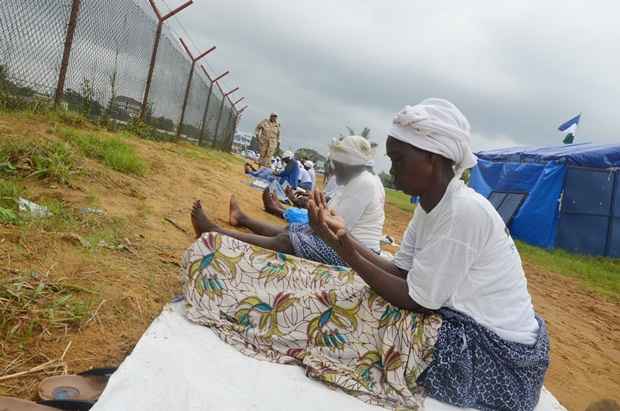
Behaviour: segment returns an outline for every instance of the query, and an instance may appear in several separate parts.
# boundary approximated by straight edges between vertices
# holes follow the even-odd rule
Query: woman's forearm
[[[349,234],[349,235],[356,250],[364,259],[375,265],[379,267],[384,271],[400,278],[406,279],[407,275],[406,271],[401,269],[389,260],[377,254],[362,244]]]
[[[406,280],[383,269],[367,259],[358,252],[353,252],[347,256],[345,260],[350,266],[377,294],[396,307],[399,308],[417,312],[429,312],[429,310],[416,303],[409,295],[408,285]]]

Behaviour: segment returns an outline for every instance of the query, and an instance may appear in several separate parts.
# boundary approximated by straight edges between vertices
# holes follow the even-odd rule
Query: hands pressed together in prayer
[[[361,244],[347,231],[344,219],[336,214],[334,210],[328,207],[324,193],[316,190],[311,194],[308,204],[309,223],[313,231],[331,247],[335,250],[342,259],[379,295],[396,307],[418,312],[428,312],[429,310],[421,306],[410,298],[406,280],[407,272],[401,269],[388,260],[378,255]]]
[[[344,219],[336,214],[336,212],[328,207],[326,198],[324,193],[318,190],[314,190],[310,195],[308,206],[309,223],[313,231],[340,255],[346,261],[350,264],[352,259],[356,257],[356,248],[352,238],[347,231]]]

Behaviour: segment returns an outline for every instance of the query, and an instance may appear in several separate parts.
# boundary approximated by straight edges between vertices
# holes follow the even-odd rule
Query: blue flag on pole
[[[578,124],[579,124],[581,114],[576,116],[565,122],[558,127],[559,131],[565,132],[564,144],[571,144],[573,143]]]

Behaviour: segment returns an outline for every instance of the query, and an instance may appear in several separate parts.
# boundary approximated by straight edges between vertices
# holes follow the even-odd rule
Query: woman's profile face
[[[332,160],[334,173],[336,177],[336,181],[338,185],[345,185],[362,171],[362,168],[359,166],[352,166],[341,163]]]
[[[389,136],[386,143],[386,152],[392,163],[390,173],[394,179],[394,184],[397,189],[409,195],[421,195],[427,191],[432,182],[433,167],[431,153],[416,148],[408,144]]]

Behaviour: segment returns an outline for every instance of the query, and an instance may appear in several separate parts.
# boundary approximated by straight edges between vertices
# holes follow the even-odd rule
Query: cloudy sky
[[[346,131],[345,125],[360,131],[365,125],[371,128],[371,139],[383,145],[392,114],[406,104],[414,104],[427,97],[444,97],[456,103],[471,121],[475,150],[518,145],[558,144],[562,140],[556,126],[578,113],[583,113],[577,140],[601,143],[620,142],[620,22],[620,1],[527,0],[497,1],[340,0],[336,1],[231,0],[221,1],[195,0],[195,4],[172,23],[177,29],[188,31],[196,47],[204,49],[215,43],[217,50],[208,59],[209,67],[216,72],[232,70],[225,83],[226,89],[239,85],[250,106],[243,118],[240,129],[251,131],[257,122],[273,111],[279,112],[283,133],[283,144],[285,148],[312,147],[325,153],[328,140]],[[182,0],[157,0],[165,7],[179,5]],[[381,152],[380,168],[388,168],[388,162]]]

